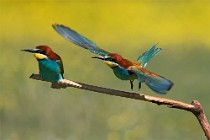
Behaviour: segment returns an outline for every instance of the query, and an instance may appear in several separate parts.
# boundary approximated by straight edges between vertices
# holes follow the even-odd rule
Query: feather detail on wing
[[[157,43],[156,45],[152,46],[149,50],[145,52],[140,56],[138,57],[137,61],[141,63],[141,66],[146,67],[146,66],[150,60],[151,61],[162,49],[160,48],[156,48]]]
[[[133,66],[129,68],[130,70],[131,71],[135,73],[137,75],[139,83],[140,82],[145,82],[146,85],[154,91],[161,94],[165,94],[172,88],[173,84],[174,83],[169,80],[152,72],[149,71],[142,67],[137,66]]]
[[[60,68],[63,79],[64,77],[63,75],[64,73],[63,63],[61,59],[55,61],[58,63],[58,64]]]
[[[90,52],[104,56],[110,53],[106,51],[102,49],[101,49],[93,42],[80,34],[66,26],[57,24],[54,24],[52,25],[55,30],[62,36],[66,39],[75,44],[81,47],[89,50]]]

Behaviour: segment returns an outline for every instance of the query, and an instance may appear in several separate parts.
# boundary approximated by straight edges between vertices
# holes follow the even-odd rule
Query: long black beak
[[[106,60],[107,59],[103,56],[95,56],[91,58],[95,58],[100,59],[102,60]]]
[[[40,53],[40,50],[36,49],[22,49],[24,50],[20,50],[22,51],[34,53]]]

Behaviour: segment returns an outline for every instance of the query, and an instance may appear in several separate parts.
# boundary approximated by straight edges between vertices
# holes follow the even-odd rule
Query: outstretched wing
[[[105,56],[110,53],[106,51],[102,49],[101,49],[93,42],[80,34],[66,26],[57,24],[54,24],[52,25],[55,30],[62,36],[66,39],[77,45],[81,47],[89,50],[90,52],[104,56]]]
[[[159,48],[156,48],[157,43],[156,45],[152,46],[149,50],[145,52],[140,56],[138,57],[137,61],[141,63],[141,66],[146,67],[147,63],[153,59],[153,57],[154,57],[163,49]]]
[[[149,71],[143,68],[138,67],[134,67],[134,66],[129,69],[136,74],[138,78],[138,81],[141,82],[145,82],[146,85],[151,89],[156,92],[161,94],[165,94],[172,88],[173,84],[174,83],[169,80],[163,77]]]

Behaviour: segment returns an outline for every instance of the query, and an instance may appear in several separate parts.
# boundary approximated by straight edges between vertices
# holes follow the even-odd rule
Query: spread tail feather
[[[149,71],[141,67],[131,67],[130,70],[136,74],[138,78],[138,81],[141,82],[145,82],[146,85],[151,89],[156,92],[161,94],[165,94],[172,88],[173,84],[174,83],[169,80],[152,72]]]
[[[146,76],[145,80],[145,84],[151,89],[156,92],[161,94],[165,94],[172,88],[173,84],[171,81],[165,78],[158,75],[158,77]]]

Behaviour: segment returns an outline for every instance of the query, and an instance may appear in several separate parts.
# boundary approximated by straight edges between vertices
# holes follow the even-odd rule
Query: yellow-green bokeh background
[[[175,140],[179,139],[188,140],[201,140],[205,139],[204,133],[196,119],[192,114],[182,111],[168,108],[144,102],[99,94],[88,91],[83,91],[75,89],[56,90],[49,88],[49,83],[32,80],[28,78],[32,72],[38,72],[37,62],[31,55],[20,51],[22,49],[29,48],[33,48],[37,45],[46,44],[50,46],[63,58],[65,69],[65,78],[105,87],[129,91],[129,82],[121,81],[115,77],[111,70],[101,62],[90,58],[94,55],[68,42],[61,37],[52,29],[51,24],[56,23],[61,23],[74,29],[91,39],[104,49],[110,51],[119,53],[134,61],[144,51],[153,45],[159,42],[158,47],[164,48],[162,52],[148,65],[148,69],[172,80],[175,84],[171,91],[164,97],[178,100],[189,103],[195,99],[200,101],[204,108],[208,119],[210,119],[210,56],[210,0],[179,0],[171,1],[167,0],[119,1],[107,1],[103,2],[91,0],[83,1],[63,1],[58,0],[30,1],[0,0],[0,50],[1,54],[0,63],[0,140],[45,140],[47,139],[58,140],[137,140],[141,139],[148,140]],[[135,92],[145,93],[150,95],[159,96],[144,85],[139,92],[135,86]]]

